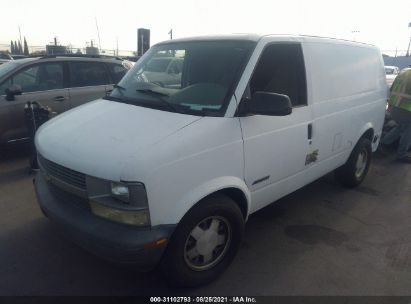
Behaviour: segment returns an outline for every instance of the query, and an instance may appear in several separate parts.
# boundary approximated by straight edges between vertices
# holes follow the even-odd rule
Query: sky
[[[71,44],[77,47],[85,47],[86,43],[92,39],[98,44],[97,21],[100,33],[101,49],[115,49],[117,40],[119,50],[135,51],[137,42],[137,28],[143,27],[151,29],[151,44],[169,39],[168,31],[173,28],[173,38],[213,34],[244,33],[279,34],[296,34],[322,36],[354,40],[374,44],[382,50],[407,50],[411,29],[407,27],[411,21],[411,0],[327,0],[271,0],[168,0],[118,0],[114,1],[80,0],[61,1],[57,0],[14,0],[2,2],[2,16],[0,20],[0,44],[8,44],[19,37],[19,25],[21,30],[21,35],[26,36],[29,46],[43,46],[52,41],[56,35],[60,43],[64,45]]]

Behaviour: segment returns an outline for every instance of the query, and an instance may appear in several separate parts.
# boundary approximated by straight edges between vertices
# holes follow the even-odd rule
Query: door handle
[[[308,140],[310,140],[311,142],[313,133],[312,123],[309,123],[308,126],[308,131],[307,136],[308,134]]]
[[[56,101],[60,101],[60,102],[65,100],[66,98],[63,96],[58,96],[53,99]]]
[[[113,89],[108,90],[106,91],[106,95],[108,95],[112,93]]]

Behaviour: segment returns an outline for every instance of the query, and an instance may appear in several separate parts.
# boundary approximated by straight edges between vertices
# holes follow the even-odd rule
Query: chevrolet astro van
[[[363,181],[369,168],[372,154],[379,144],[387,96],[383,61],[379,49],[370,45],[334,39],[302,36],[283,36],[231,35],[172,40],[154,45],[121,80],[110,95],[68,111],[49,121],[38,130],[35,140],[40,168],[35,180],[37,197],[44,214],[61,227],[63,232],[84,248],[108,260],[129,264],[147,270],[159,265],[170,282],[177,285],[194,286],[211,282],[227,268],[238,250],[247,218],[256,211],[332,171],[345,187],[355,187]],[[154,68],[160,64],[177,63],[175,68]]]

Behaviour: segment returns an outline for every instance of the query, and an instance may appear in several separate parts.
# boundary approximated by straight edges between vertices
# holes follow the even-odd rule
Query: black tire
[[[366,138],[361,138],[356,145],[351,153],[349,158],[345,164],[339,168],[335,170],[335,176],[337,180],[344,186],[348,188],[355,187],[362,183],[366,176],[368,172],[370,166],[372,155],[371,141]],[[364,157],[364,154],[366,158],[364,162],[365,166],[361,172],[358,171],[357,162],[359,159],[359,157]]]
[[[160,265],[165,277],[170,285],[182,287],[193,287],[208,284],[222,274],[232,261],[240,245],[244,230],[244,221],[242,213],[237,204],[231,199],[225,195],[217,194],[205,199],[192,208],[182,219],[173,234]],[[189,242],[194,242],[196,247],[200,248],[192,235],[194,228],[198,228],[200,223],[206,225],[208,220],[212,221],[215,219],[221,220],[218,225],[218,229],[223,228],[227,228],[223,232],[231,231],[231,237],[228,239],[228,233],[221,235],[226,237],[226,243],[215,247],[212,254],[217,256],[214,261],[216,264],[201,270],[197,269],[193,269],[193,265],[186,253]],[[205,259],[199,255],[199,260]],[[220,249],[223,245],[225,249]],[[219,237],[219,232],[216,232]]]

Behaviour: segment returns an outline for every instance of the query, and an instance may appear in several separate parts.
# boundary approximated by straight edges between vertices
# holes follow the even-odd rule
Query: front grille
[[[86,178],[85,174],[78,172],[60,165],[50,161],[44,158],[39,154],[38,156],[38,160],[41,166],[45,171],[48,174],[68,184],[83,190],[86,190]]]
[[[90,210],[89,200],[85,198],[82,198],[78,196],[65,191],[59,188],[51,183],[48,183],[48,187],[51,193],[56,199],[59,203],[65,204],[70,204],[73,206],[80,208],[84,210],[90,211],[91,209]]]

